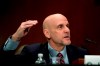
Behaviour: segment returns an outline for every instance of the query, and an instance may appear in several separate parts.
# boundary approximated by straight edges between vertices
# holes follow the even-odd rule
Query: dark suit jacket
[[[50,63],[49,52],[48,47],[48,43],[41,44],[39,43],[34,43],[36,44],[31,44],[24,47],[20,55],[14,55],[13,52],[14,54],[13,50],[11,54],[10,52],[10,55],[8,59],[7,57],[8,61],[7,63],[12,64],[19,64],[22,65],[20,64],[27,65],[33,65],[37,59],[38,57],[38,53],[43,53],[43,57],[46,61],[47,65],[48,64]],[[68,57],[70,65],[71,64],[76,60],[79,58],[84,58],[84,55],[88,54],[87,53],[87,51],[83,49],[72,45],[67,45],[69,46],[66,46]]]

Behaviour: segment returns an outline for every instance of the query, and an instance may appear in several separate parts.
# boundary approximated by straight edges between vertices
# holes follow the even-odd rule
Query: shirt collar
[[[50,56],[53,57],[57,56],[57,55],[59,52],[52,48],[48,42],[48,49],[50,53]],[[63,57],[66,57],[67,52],[66,49],[66,45],[64,48],[60,53],[64,54],[63,55]]]

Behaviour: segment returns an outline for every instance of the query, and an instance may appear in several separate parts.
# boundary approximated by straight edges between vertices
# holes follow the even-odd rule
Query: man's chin
[[[70,45],[71,43],[71,41],[68,41],[63,44],[67,45]]]

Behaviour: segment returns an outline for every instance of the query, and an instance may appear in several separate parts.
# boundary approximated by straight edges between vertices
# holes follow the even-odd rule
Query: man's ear
[[[43,32],[46,38],[50,38],[50,34],[48,30],[49,29],[43,29]]]

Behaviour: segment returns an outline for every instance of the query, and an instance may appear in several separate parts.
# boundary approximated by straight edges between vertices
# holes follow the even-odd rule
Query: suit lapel
[[[66,46],[67,53],[69,62],[70,65],[72,62],[72,56],[73,58],[72,52],[69,47],[70,46]]]
[[[70,46],[66,46],[67,50],[68,57],[70,65],[71,64],[72,64],[78,60],[79,56],[77,48],[75,46],[69,45]]]

